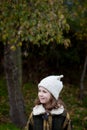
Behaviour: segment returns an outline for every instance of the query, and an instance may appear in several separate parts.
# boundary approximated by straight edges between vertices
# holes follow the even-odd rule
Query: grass
[[[78,97],[79,87],[80,86],[69,85],[65,85],[63,90],[60,95],[65,103],[70,114],[73,125],[73,129],[76,130],[87,130],[87,90],[85,90],[85,99],[84,97],[83,101],[80,101]],[[0,130],[19,130],[13,123],[12,125],[9,115],[9,106],[8,95],[7,91],[6,82],[4,78],[1,78],[0,81]],[[31,111],[34,104],[34,101],[37,95],[37,87],[35,83],[34,85],[31,81],[30,83],[27,83],[23,85],[23,89],[22,89],[23,91],[24,99],[26,107],[27,116],[29,115]]]
[[[1,124],[0,126],[0,130],[21,130],[15,126],[15,125],[11,123],[7,123],[5,124]]]

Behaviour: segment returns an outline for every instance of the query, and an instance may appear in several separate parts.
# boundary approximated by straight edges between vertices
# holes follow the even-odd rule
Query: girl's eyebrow
[[[38,89],[38,91],[42,91],[46,93],[48,91],[46,90],[42,90]]]

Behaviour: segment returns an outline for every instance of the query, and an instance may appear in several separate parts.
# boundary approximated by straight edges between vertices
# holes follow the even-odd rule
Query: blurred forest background
[[[46,76],[51,75],[58,75],[63,74],[64,76],[63,80],[64,84],[64,89],[60,95],[63,99],[70,113],[73,124],[73,130],[87,130],[87,1],[85,0],[24,0],[0,0],[0,130],[17,130],[22,129],[25,125],[27,121],[28,116],[31,111],[34,104],[34,101],[37,95],[37,85],[40,80]]]

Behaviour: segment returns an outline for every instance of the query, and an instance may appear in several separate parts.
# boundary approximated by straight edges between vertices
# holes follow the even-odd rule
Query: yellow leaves
[[[10,48],[13,52],[14,51],[16,50],[18,46],[22,46],[22,42],[18,42],[17,45],[12,44]]]
[[[87,121],[87,115],[86,118],[85,116],[83,120],[86,121]]]
[[[61,43],[63,39],[62,38],[61,32],[60,31],[56,38],[57,43]]]
[[[48,0],[51,5],[53,5],[53,0]]]
[[[85,32],[82,33],[79,32],[75,33],[75,34],[77,38],[77,39],[84,40],[82,39],[87,39],[87,33]]]
[[[22,46],[22,42],[20,42],[19,41],[18,46]]]
[[[9,48],[13,51],[17,50],[15,49],[17,48],[13,45]]]
[[[39,39],[40,41],[41,37],[38,33],[37,38],[38,41]]]
[[[2,40],[5,41],[7,39],[8,35],[7,33],[2,35]]]
[[[68,48],[70,45],[70,39],[64,39],[64,44],[65,48]]]
[[[62,13],[60,16],[60,19],[64,19],[64,15]]]

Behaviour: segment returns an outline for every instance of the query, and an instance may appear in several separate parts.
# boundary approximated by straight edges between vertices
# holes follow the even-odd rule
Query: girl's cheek
[[[41,96],[43,94],[40,92],[39,91],[38,96]]]

